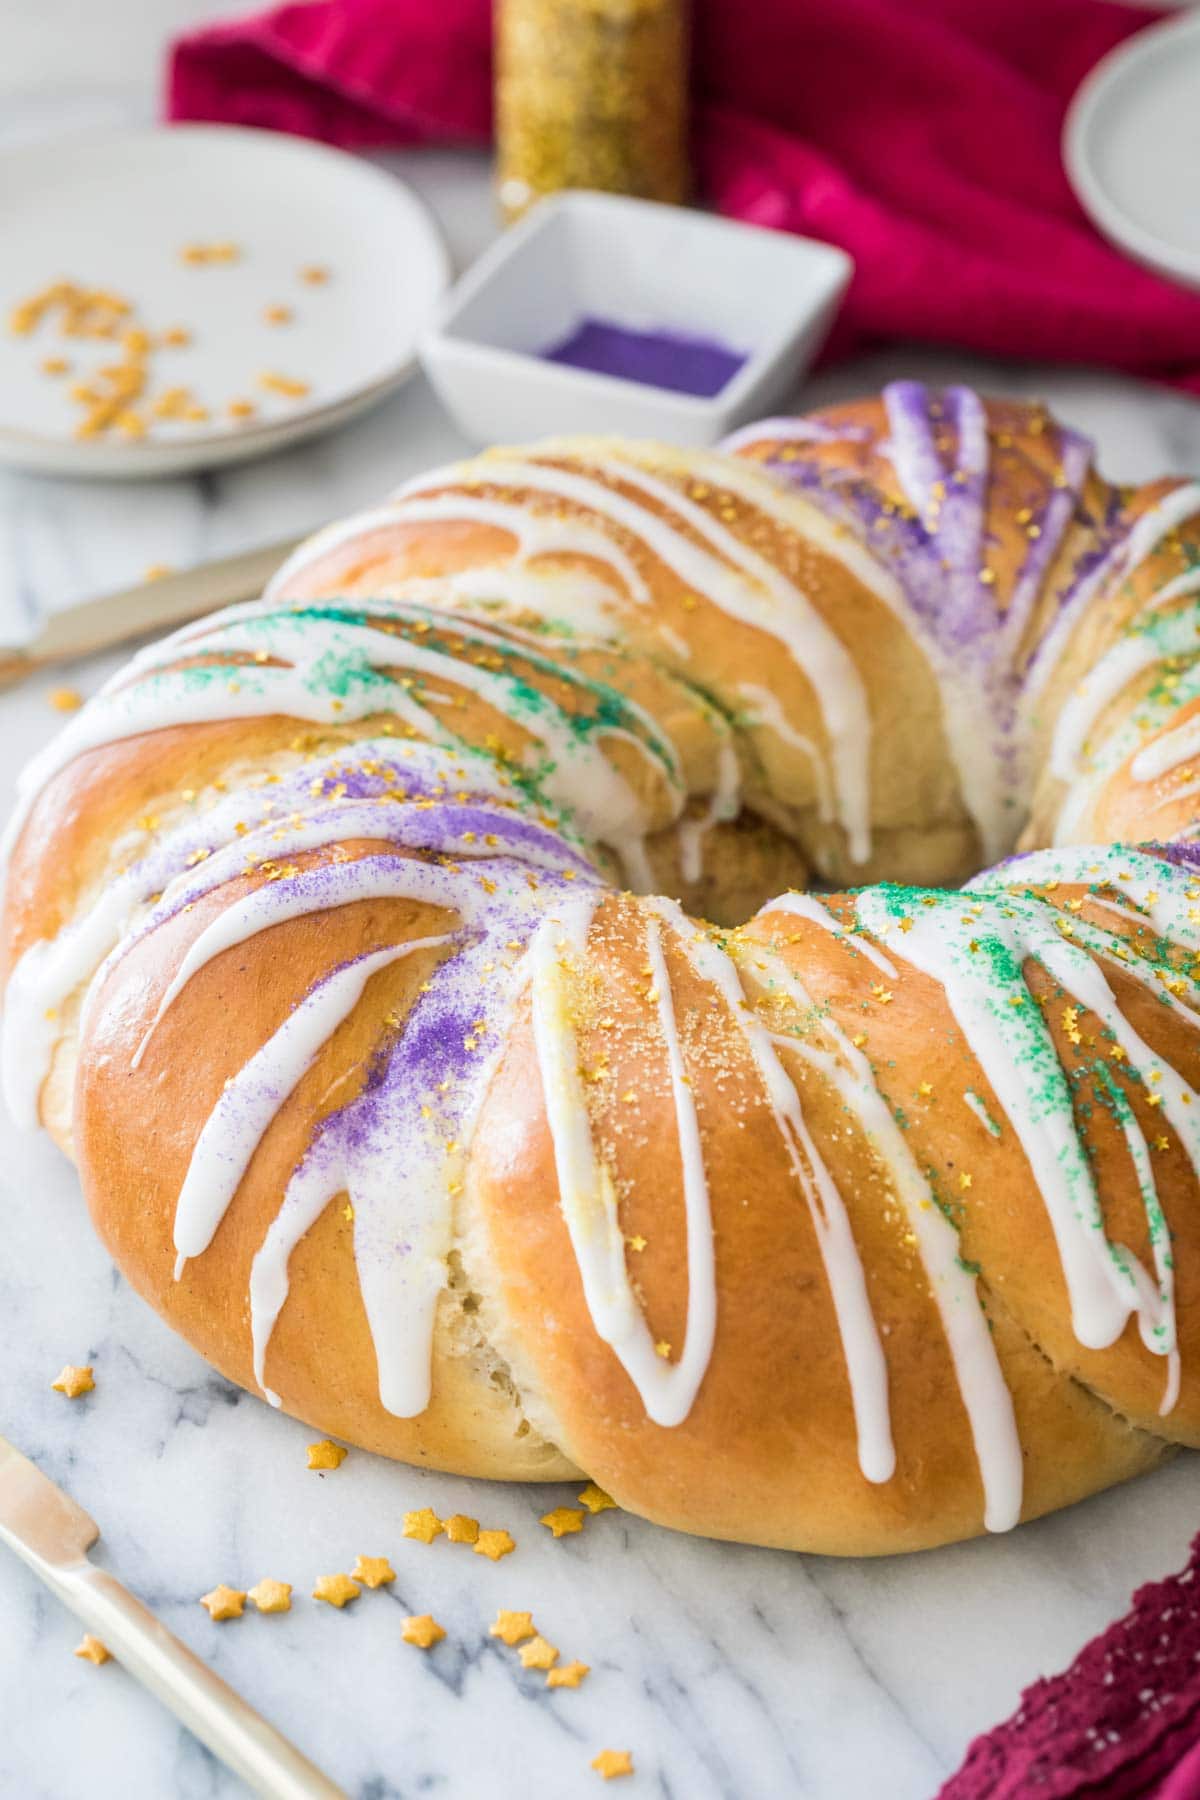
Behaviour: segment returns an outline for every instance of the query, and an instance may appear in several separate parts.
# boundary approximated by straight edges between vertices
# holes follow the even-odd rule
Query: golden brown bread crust
[[[815,867],[843,879],[955,880],[979,863],[981,825],[967,804],[929,652],[884,595],[891,565],[881,538],[914,522],[876,401],[826,414],[831,440],[803,451],[818,487],[855,477],[880,501],[883,525],[861,534],[799,494],[709,459],[629,448],[627,473],[611,472],[615,446],[548,446],[522,490],[509,452],[423,487],[411,510],[317,549],[281,584],[281,605],[416,596],[435,622],[374,618],[395,640],[398,677],[421,646],[448,645],[464,666],[505,672],[533,698],[513,713],[442,669],[419,690],[432,715],[509,772],[529,753],[551,700],[578,723],[600,682],[642,709],[606,736],[606,755],[643,806],[651,878],[697,913],[732,922]],[[597,1329],[568,1227],[528,993],[521,989],[454,1199],[454,1245],[437,1311],[431,1404],[403,1419],[380,1403],[378,1355],[360,1293],[350,1200],[339,1191],[294,1248],[264,1374],[285,1408],[333,1435],[404,1460],[480,1475],[549,1480],[583,1469],[632,1510],[688,1531],[854,1555],[924,1547],[981,1530],[985,1500],[976,1445],[941,1314],[883,1147],[812,1060],[780,1049],[818,1154],[836,1173],[883,1347],[897,1473],[882,1483],[863,1478],[841,1330],[812,1217],[800,1198],[761,1075],[728,1008],[669,935],[664,952],[703,1155],[717,1257],[716,1340],[694,1403],[679,1425],[654,1424],[637,1386]],[[86,979],[67,996],[41,1116],[76,1159],[96,1227],[136,1289],[226,1375],[254,1388],[248,1293],[253,1262],[317,1128],[366,1092],[452,948],[424,950],[379,971],[277,1108],[208,1247],[173,1278],[175,1206],[205,1125],[223,1092],[325,977],[369,953],[454,929],[453,909],[393,896],[330,905],[259,929],[194,972],[135,1057],[165,993],[204,931],[260,890],[383,854],[440,869],[446,856],[353,831],[322,847],[289,849],[286,869],[255,861],[141,932],[156,894],[131,908],[126,945],[92,993],[80,1048],[76,1024]],[[1200,1255],[1196,1168],[1145,1086],[1129,1092],[1129,1113],[1155,1150],[1157,1186],[1174,1247],[1181,1391],[1163,1420],[1163,1357],[1147,1349],[1133,1317],[1108,1348],[1084,1348],[1072,1326],[1059,1249],[1039,1185],[1015,1131],[992,1138],[960,1100],[969,1088],[990,1117],[1004,1112],[940,983],[900,957],[883,1001],[877,964],[820,924],[769,908],[723,941],[751,1010],[825,1052],[830,1020],[857,1042],[864,1019],[873,1079],[926,1179],[954,1216],[1017,1419],[1024,1470],[1022,1517],[1035,1516],[1152,1466],[1176,1444],[1200,1442]],[[328,758],[416,736],[401,703],[349,717],[274,714],[166,725],[86,749],[40,789],[9,865],[3,932],[7,968],[83,914],[130,864],[222,796],[255,796]],[[616,891],[598,901],[584,973],[565,964],[591,1134],[616,1187],[629,1279],[665,1363],[679,1361],[691,1295],[679,1110],[646,981],[646,904]],[[761,622],[717,604],[644,534],[604,524],[620,564],[577,547],[603,516],[577,496],[536,486],[581,475],[662,522],[671,509],[637,484],[657,480],[793,583],[856,667],[869,724],[867,854],[855,853],[852,806],[828,801],[829,697]],[[1034,958],[1025,975],[1070,1085],[1110,1237],[1148,1264],[1154,1247],[1122,1124],[1094,1067],[1099,1034],[1069,1017],[1071,997]],[[1031,537],[1022,515],[1052,495],[1063,465],[1060,438],[1037,409],[994,404],[981,564],[1001,620],[1017,592]],[[1168,533],[1126,580],[1115,574],[1073,625],[1025,728],[1036,760],[1046,756],[1065,698],[1192,556],[1192,544]],[[1167,484],[1125,499],[1088,470],[1011,657],[1021,672],[1055,628],[1057,592],[1106,531],[1116,540],[1172,490]],[[1195,817],[1176,769],[1152,785],[1132,778],[1129,755],[1097,782],[1082,841],[1142,838],[1148,786],[1166,837]],[[1200,1087],[1200,1045],[1193,1022],[1112,963],[1104,965],[1123,1016],[1162,1063]],[[1034,885],[1038,907],[1148,954],[1145,922],[1116,919],[1092,880]],[[526,512],[577,546],[527,552],[517,531],[453,514],[461,499]],[[593,619],[597,583],[609,593],[615,641],[560,632],[551,609],[576,583]],[[234,685],[288,659],[183,643],[168,669],[215,659]],[[668,776],[633,741],[657,729],[676,747],[686,819],[706,827],[698,869]],[[742,809],[737,819],[712,816],[723,741],[737,745]],[[1070,784],[1043,777],[1029,842],[1047,842]],[[766,972],[776,957],[804,983],[813,1011],[778,1001]],[[682,514],[672,528],[687,546],[716,554],[721,542]],[[1192,965],[1155,933],[1153,954],[1171,981]],[[536,610],[510,597],[532,572],[551,584]],[[1096,732],[1106,742],[1131,709],[1122,690]],[[605,840],[596,859],[618,881],[620,850]],[[853,932],[853,896],[823,902]],[[748,463],[782,452],[770,435],[747,448]],[[511,639],[471,648],[475,621]],[[579,676],[574,687],[541,668],[542,654]],[[1143,743],[1189,718],[1186,700]],[[650,605],[629,598],[634,575],[648,586]]]

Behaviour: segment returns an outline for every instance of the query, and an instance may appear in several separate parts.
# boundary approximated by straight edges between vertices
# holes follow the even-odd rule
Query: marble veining
[[[46,1141],[22,1136],[0,1121],[0,1314],[5,1321],[0,1427],[93,1511],[104,1530],[99,1556],[360,1800],[424,1795],[581,1796],[601,1792],[587,1763],[603,1745],[632,1749],[639,1775],[619,1791],[687,1800],[776,1800],[777,1796],[927,1800],[975,1733],[1011,1708],[1022,1685],[1062,1665],[1125,1605],[1133,1586],[1181,1564],[1197,1520],[1195,1462],[1185,1456],[1155,1475],[1012,1534],[890,1562],[836,1562],[687,1540],[612,1511],[589,1521],[583,1535],[554,1542],[537,1519],[577,1489],[492,1486],[410,1471],[354,1452],[335,1474],[309,1473],[303,1447],[317,1435],[226,1384],[159,1323],[116,1275],[89,1229],[73,1172]],[[0,635],[73,598],[134,580],[149,562],[188,563],[294,533],[368,503],[408,476],[467,450],[419,379],[372,416],[333,437],[257,465],[197,479],[112,488],[0,474]],[[0,1556],[0,1718],[23,1723],[0,1734],[0,1793],[28,1800],[233,1800],[243,1789],[114,1664],[97,1670],[70,1657],[78,1626],[12,1559]],[[1200,409],[1192,400],[1106,375],[987,364],[981,359],[896,349],[822,374],[801,396],[806,408],[874,390],[897,374],[1043,398],[1075,427],[1097,438],[1104,470],[1126,480],[1200,468]],[[109,0],[106,37],[122,45],[121,65],[100,65],[66,28],[66,0],[51,0],[8,19],[0,142],[149,112],[148,82],[123,87],[122,68],[151,69],[147,36],[221,10],[210,0],[170,0],[149,21],[134,0]],[[395,158],[440,214],[459,263],[475,252],[493,227],[484,166],[471,157]],[[63,680],[91,693],[121,660],[114,654],[0,696],[0,809],[8,810],[12,772],[58,728],[45,694]],[[552,1693],[486,1630],[498,1607],[529,1609],[552,1642],[593,1666],[580,1690]],[[400,1537],[403,1510],[428,1505],[510,1528],[519,1549],[496,1566],[440,1539],[431,1548]],[[266,1575],[295,1583],[294,1612],[214,1626],[195,1602],[218,1581],[246,1587]],[[399,1579],[339,1614],[306,1598],[317,1575],[351,1567],[358,1553],[389,1555]],[[48,1388],[63,1361],[95,1363],[97,1392],[73,1404]],[[448,1630],[428,1657],[399,1641],[402,1614],[427,1610]],[[58,62],[21,86],[58,13]]]

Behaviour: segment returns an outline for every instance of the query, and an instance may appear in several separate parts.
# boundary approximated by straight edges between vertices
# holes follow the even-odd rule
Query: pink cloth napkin
[[[831,348],[834,353],[886,337],[924,340],[1024,358],[1103,364],[1200,390],[1200,297],[1139,268],[1099,238],[1075,202],[1061,165],[1059,138],[1066,103],[1097,58],[1157,15],[1106,0],[742,0],[695,0],[695,160],[702,196],[723,213],[838,243],[856,259],[857,271]],[[487,142],[491,128],[489,0],[311,0],[187,35],[171,51],[167,104],[170,118],[220,120],[295,132],[350,146]]]
[[[942,1788],[936,1800],[1196,1800],[1200,1793],[1200,1535],[1182,1573],[1143,1587],[1134,1596],[1131,1611],[1088,1644],[1066,1672],[1029,1687],[1012,1717],[972,1743],[963,1766]]]

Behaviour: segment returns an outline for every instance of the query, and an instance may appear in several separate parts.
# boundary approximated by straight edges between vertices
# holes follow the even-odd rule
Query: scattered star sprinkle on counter
[[[473,1546],[473,1553],[486,1556],[494,1562],[511,1553],[516,1547],[515,1541],[506,1529],[489,1529],[480,1531],[477,1539]]]
[[[406,1512],[404,1517],[403,1532],[404,1537],[429,1544],[445,1530],[443,1522],[431,1508],[427,1507],[419,1510]]]
[[[352,1578],[368,1588],[374,1590],[395,1580],[395,1572],[387,1557],[366,1557],[359,1555],[352,1573]]]
[[[449,1542],[475,1545],[480,1534],[479,1520],[463,1514],[455,1514],[444,1520],[444,1529]]]
[[[348,1454],[346,1448],[328,1439],[308,1445],[307,1450],[307,1466],[310,1470],[325,1471],[338,1469]]]
[[[112,1659],[111,1653],[100,1639],[89,1633],[85,1634],[73,1652],[75,1657],[88,1661],[96,1666],[100,1666]]]
[[[428,1650],[445,1638],[446,1632],[430,1614],[407,1616],[402,1625],[402,1640],[423,1650]]]
[[[269,1614],[287,1613],[291,1610],[292,1584],[264,1578],[248,1591],[248,1597],[260,1613]]]
[[[276,326],[290,323],[293,319],[294,315],[291,307],[283,304],[273,304],[266,307],[263,312],[263,321],[269,325]]]
[[[63,713],[76,712],[83,704],[83,696],[77,689],[69,687],[57,687],[48,692],[47,699],[53,710]]]
[[[632,1775],[634,1771],[631,1751],[606,1749],[599,1752],[590,1765],[605,1781],[618,1777]]]
[[[322,265],[308,265],[300,270],[300,280],[307,285],[316,286],[327,284],[330,278],[330,270]]]
[[[541,1517],[540,1523],[551,1531],[555,1539],[582,1531],[585,1517],[583,1509],[562,1506],[554,1509]]]
[[[165,562],[152,562],[144,568],[142,578],[144,582],[153,582],[164,578],[174,573],[174,566]]]
[[[536,1635],[531,1612],[509,1611],[501,1609],[489,1629],[489,1635],[499,1638],[510,1647],[515,1647],[523,1641]]]
[[[219,1585],[201,1598],[199,1603],[206,1608],[213,1622],[223,1622],[233,1619],[240,1619],[243,1615],[247,1595],[245,1591],[233,1589],[223,1584]]]
[[[577,1497],[579,1501],[591,1514],[595,1515],[610,1509],[616,1509],[616,1502],[603,1490],[590,1481]]]
[[[546,1687],[551,1689],[566,1688],[577,1689],[582,1681],[590,1672],[590,1666],[577,1659],[568,1663],[548,1669],[546,1676]]]
[[[559,1650],[539,1634],[518,1649],[518,1658],[526,1669],[549,1670],[558,1660]]]
[[[92,1366],[65,1365],[51,1385],[53,1389],[73,1400],[94,1390],[95,1384]]]
[[[340,1610],[358,1598],[361,1592],[358,1582],[343,1572],[318,1577],[312,1593],[312,1598],[330,1605]]]

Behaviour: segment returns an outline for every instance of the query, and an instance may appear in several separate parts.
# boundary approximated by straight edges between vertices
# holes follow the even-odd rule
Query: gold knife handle
[[[343,1790],[337,1786],[112,1576],[85,1560],[68,1569],[53,1568],[38,1561],[38,1573],[132,1675],[159,1698],[204,1744],[257,1794],[272,1800],[348,1800]]]

